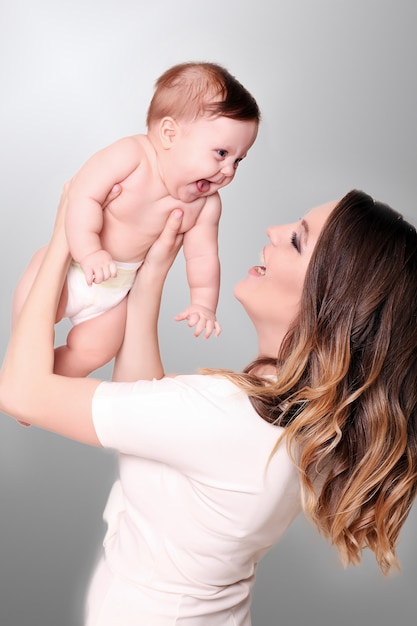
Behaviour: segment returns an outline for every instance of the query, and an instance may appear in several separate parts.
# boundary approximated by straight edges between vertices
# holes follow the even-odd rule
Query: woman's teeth
[[[257,273],[263,276],[264,276],[266,272],[266,268],[264,264],[265,262],[264,255],[264,251],[262,250],[260,254],[260,265],[256,266],[255,267],[255,271],[256,269]]]

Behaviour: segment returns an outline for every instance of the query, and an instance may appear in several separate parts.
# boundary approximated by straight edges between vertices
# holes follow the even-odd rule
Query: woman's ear
[[[162,145],[164,149],[170,149],[178,133],[178,125],[172,117],[163,117],[159,124],[159,130],[160,140]]]

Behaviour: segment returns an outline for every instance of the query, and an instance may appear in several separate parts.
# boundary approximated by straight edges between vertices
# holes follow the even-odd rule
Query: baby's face
[[[244,158],[256,139],[258,128],[258,121],[248,121],[236,120],[224,117],[203,117],[190,122],[180,121],[175,124],[175,134],[171,140],[171,146],[164,160],[162,175],[171,195],[184,202],[191,202],[201,197],[206,197],[213,194],[233,180],[239,163]]]

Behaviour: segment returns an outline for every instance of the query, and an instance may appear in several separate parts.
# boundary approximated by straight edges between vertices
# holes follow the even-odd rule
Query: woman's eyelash
[[[296,232],[293,232],[291,236],[291,243],[295,248],[299,253],[300,251],[299,244],[297,239],[297,235]]]

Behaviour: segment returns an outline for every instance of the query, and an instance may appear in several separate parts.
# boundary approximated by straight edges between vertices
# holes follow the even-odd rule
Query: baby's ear
[[[159,128],[160,138],[162,145],[165,149],[169,149],[171,147],[174,140],[177,134],[177,125],[174,119],[170,117],[165,117],[160,121]]]

